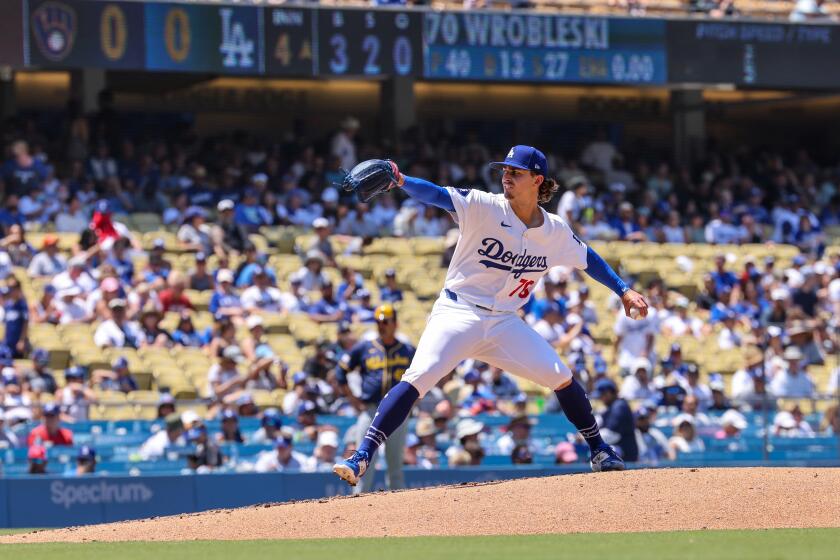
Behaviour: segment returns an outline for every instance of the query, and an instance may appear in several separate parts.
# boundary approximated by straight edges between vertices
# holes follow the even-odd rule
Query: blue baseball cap
[[[279,411],[275,408],[270,408],[264,411],[261,421],[261,426],[271,426],[277,429],[282,428],[282,417]]]
[[[299,405],[297,413],[300,415],[310,413],[315,413],[317,406],[311,401],[304,401]]]
[[[504,161],[500,162],[493,162],[489,165],[494,168],[501,168],[506,166],[531,171],[543,175],[547,175],[547,161],[545,155],[538,149],[530,146],[520,145],[516,145],[510,149]]]
[[[189,429],[186,433],[186,439],[191,442],[197,440],[205,434],[206,434],[206,429],[203,425],[199,425]]]
[[[284,437],[280,437],[276,439],[275,440],[275,448],[287,448],[291,446],[291,441],[288,439]]]
[[[464,382],[468,383],[478,381],[480,381],[481,377],[480,373],[477,370],[473,369],[469,371],[464,375]]]
[[[635,411],[634,415],[636,418],[645,417],[649,417],[651,414],[652,410],[648,407],[644,405],[642,405]]]
[[[617,393],[618,391],[617,385],[611,379],[607,378],[602,378],[595,383],[594,390],[592,394],[592,398],[598,398],[606,391],[612,391]]]
[[[42,411],[44,416],[55,416],[59,415],[60,411],[59,406],[55,403],[50,402],[43,405]]]
[[[89,446],[85,445],[79,449],[77,456],[77,460],[82,461],[94,461],[96,458],[96,453],[95,449]]]
[[[605,360],[597,355],[593,361],[593,367],[596,374],[602,374],[606,372],[608,368],[607,369],[607,364]]]
[[[0,366],[8,367],[13,365],[13,355],[11,350],[8,346],[4,344],[0,344]]]
[[[36,348],[32,353],[31,357],[34,363],[38,365],[44,366],[49,363],[49,352],[42,348]]]
[[[225,409],[222,413],[221,415],[221,419],[222,421],[230,419],[238,419],[238,414],[234,411],[229,409]]]
[[[7,367],[3,369],[2,377],[2,381],[4,385],[20,385],[20,380],[14,368]]]
[[[307,379],[307,374],[304,372],[296,372],[293,376],[292,381],[293,379],[293,384],[296,385],[301,383],[305,383]]]
[[[127,357],[122,356],[113,361],[112,367],[114,370],[128,368],[129,363]]]
[[[66,369],[64,374],[66,378],[71,378],[84,379],[85,375],[85,370],[78,366],[74,366]]]

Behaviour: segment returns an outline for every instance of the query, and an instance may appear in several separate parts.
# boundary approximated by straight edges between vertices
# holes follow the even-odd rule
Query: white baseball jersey
[[[497,311],[516,311],[527,302],[537,282],[550,268],[561,265],[583,269],[587,266],[587,247],[560,217],[542,210],[544,222],[539,228],[528,228],[517,216],[503,194],[491,194],[476,190],[447,187],[455,209],[460,230],[460,237],[447,273],[445,287],[467,302]]]

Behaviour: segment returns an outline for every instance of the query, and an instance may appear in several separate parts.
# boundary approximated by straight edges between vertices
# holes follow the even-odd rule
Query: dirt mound
[[[0,543],[35,542],[221,540],[453,535],[530,534],[585,532],[615,532],[712,529],[744,529],[840,526],[840,469],[751,468],[747,469],[668,469],[557,476],[481,484],[453,486],[225,510],[0,537]]]

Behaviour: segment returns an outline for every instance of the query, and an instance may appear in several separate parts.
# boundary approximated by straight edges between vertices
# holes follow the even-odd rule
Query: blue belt
[[[444,288],[444,292],[447,297],[453,301],[458,301],[458,297],[457,294],[448,289]],[[472,304],[468,302],[463,302],[486,311],[493,311],[492,309],[476,304]]]

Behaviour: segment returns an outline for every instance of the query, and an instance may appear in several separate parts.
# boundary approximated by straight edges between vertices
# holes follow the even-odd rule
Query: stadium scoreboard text
[[[191,72],[311,78],[408,76],[432,80],[652,85],[669,83],[730,84],[758,87],[823,88],[840,87],[838,27],[825,25],[597,17],[486,11],[456,12],[452,11],[249,5],[78,0],[9,0],[15,8],[29,11],[3,21],[3,62],[17,66],[44,68],[96,67],[110,69]]]
[[[603,18],[528,15],[520,14],[432,12],[427,14],[425,20],[426,65],[425,76],[429,78],[487,80],[516,80],[546,82],[664,83],[666,79],[664,39],[666,22],[659,20],[635,20]]]
[[[789,25],[773,23],[737,22],[722,22],[718,20],[670,22],[668,29],[668,45],[671,56],[668,71],[671,82],[728,83],[749,86],[819,88],[840,87],[840,73],[837,68],[840,57],[840,29],[835,25]]]

